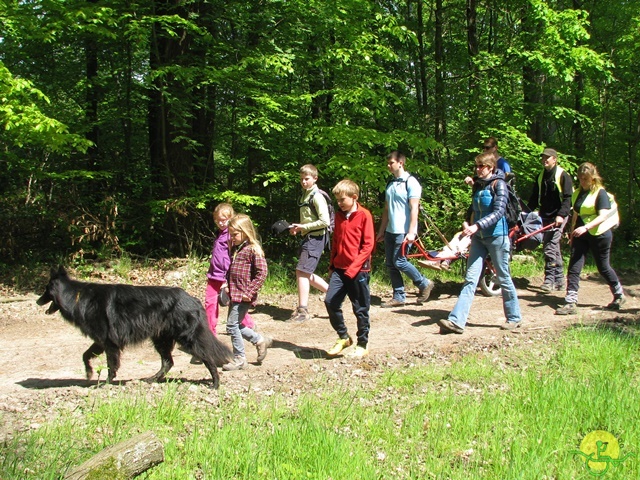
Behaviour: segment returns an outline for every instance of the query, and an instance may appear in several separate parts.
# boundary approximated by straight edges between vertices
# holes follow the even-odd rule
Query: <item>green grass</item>
[[[605,429],[619,440],[622,454],[636,454],[613,468],[604,478],[623,479],[640,476],[640,409],[637,398],[640,376],[640,336],[636,327],[623,333],[604,327],[573,328],[546,344],[531,344],[480,354],[462,352],[447,362],[379,369],[372,376],[373,382],[358,383],[347,370],[342,377],[324,378],[323,374],[309,379],[308,392],[293,400],[288,393],[238,395],[226,392],[223,383],[219,396],[202,387],[195,391],[188,385],[168,383],[155,390],[143,385],[123,390],[109,386],[89,392],[86,398],[71,412],[33,432],[21,433],[0,448],[0,478],[57,478],[71,466],[79,464],[107,446],[152,429],[165,445],[165,462],[150,470],[145,479],[201,478],[270,479],[493,479],[592,478],[583,461],[575,453],[587,432]]]

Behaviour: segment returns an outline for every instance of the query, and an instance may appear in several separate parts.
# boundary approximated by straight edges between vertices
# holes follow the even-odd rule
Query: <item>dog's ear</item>
[[[67,277],[68,275],[65,269],[61,264],[58,269],[57,276],[62,277]]]

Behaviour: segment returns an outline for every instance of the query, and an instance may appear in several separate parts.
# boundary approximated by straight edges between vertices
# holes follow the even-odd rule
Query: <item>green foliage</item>
[[[279,218],[294,216],[298,167],[306,162],[318,165],[325,190],[346,176],[361,184],[363,202],[376,214],[381,208],[380,194],[387,176],[383,158],[392,148],[404,151],[410,159],[409,169],[424,180],[426,209],[443,231],[456,231],[469,196],[460,180],[470,173],[470,164],[484,136],[496,136],[517,174],[519,191],[527,196],[539,167],[538,154],[544,145],[556,147],[567,171],[586,160],[598,165],[621,202],[624,234],[634,238],[637,228],[635,166],[637,162],[640,111],[637,2],[590,2],[578,8],[545,0],[475,2],[474,12],[462,1],[447,2],[437,16],[433,4],[371,2],[366,0],[233,2],[153,2],[9,1],[0,5],[0,127],[5,134],[0,139],[0,183],[3,196],[0,223],[12,226],[0,234],[0,248],[13,260],[24,259],[42,247],[33,235],[21,242],[21,231],[51,230],[53,239],[46,254],[110,251],[113,235],[78,244],[79,232],[72,231],[88,214],[97,225],[108,225],[111,212],[105,205],[113,199],[119,213],[112,229],[120,247],[145,255],[184,255],[204,253],[211,226],[207,212],[219,201],[231,201],[263,228]],[[469,31],[465,16],[475,12],[475,31]],[[441,44],[442,61],[436,66],[436,49]],[[475,34],[477,53],[469,50]],[[435,39],[436,25],[444,34]]]
[[[50,103],[49,99],[28,80],[14,77],[2,62],[0,62],[0,128],[4,131],[6,136],[4,141],[6,146],[24,147],[28,145],[41,147],[50,152],[65,153],[76,150],[86,151],[91,144],[80,136],[69,133],[68,127],[62,123],[44,114],[37,103]]]

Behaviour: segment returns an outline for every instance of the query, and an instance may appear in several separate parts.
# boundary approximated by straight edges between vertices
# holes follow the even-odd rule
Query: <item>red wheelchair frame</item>
[[[468,253],[457,253],[453,255],[434,257],[424,246],[422,239],[418,237],[411,245],[417,249],[415,253],[407,252],[407,248],[408,242],[403,242],[401,249],[401,255],[407,258],[414,258],[423,259],[429,261],[454,261],[462,258],[466,260],[468,257]],[[501,288],[497,280],[496,269],[488,255],[484,261],[483,272],[479,284],[482,293],[486,296],[498,296],[501,292]],[[517,225],[511,228],[509,232],[509,238],[514,248],[519,243],[533,236],[548,230],[554,227],[552,223],[533,232],[523,235],[521,225]]]

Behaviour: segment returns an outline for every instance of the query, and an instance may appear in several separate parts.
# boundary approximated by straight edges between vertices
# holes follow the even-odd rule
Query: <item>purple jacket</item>
[[[229,232],[227,228],[218,232],[214,241],[209,269],[207,273],[207,278],[213,280],[222,281],[226,281],[226,276],[230,266],[229,237]]]

